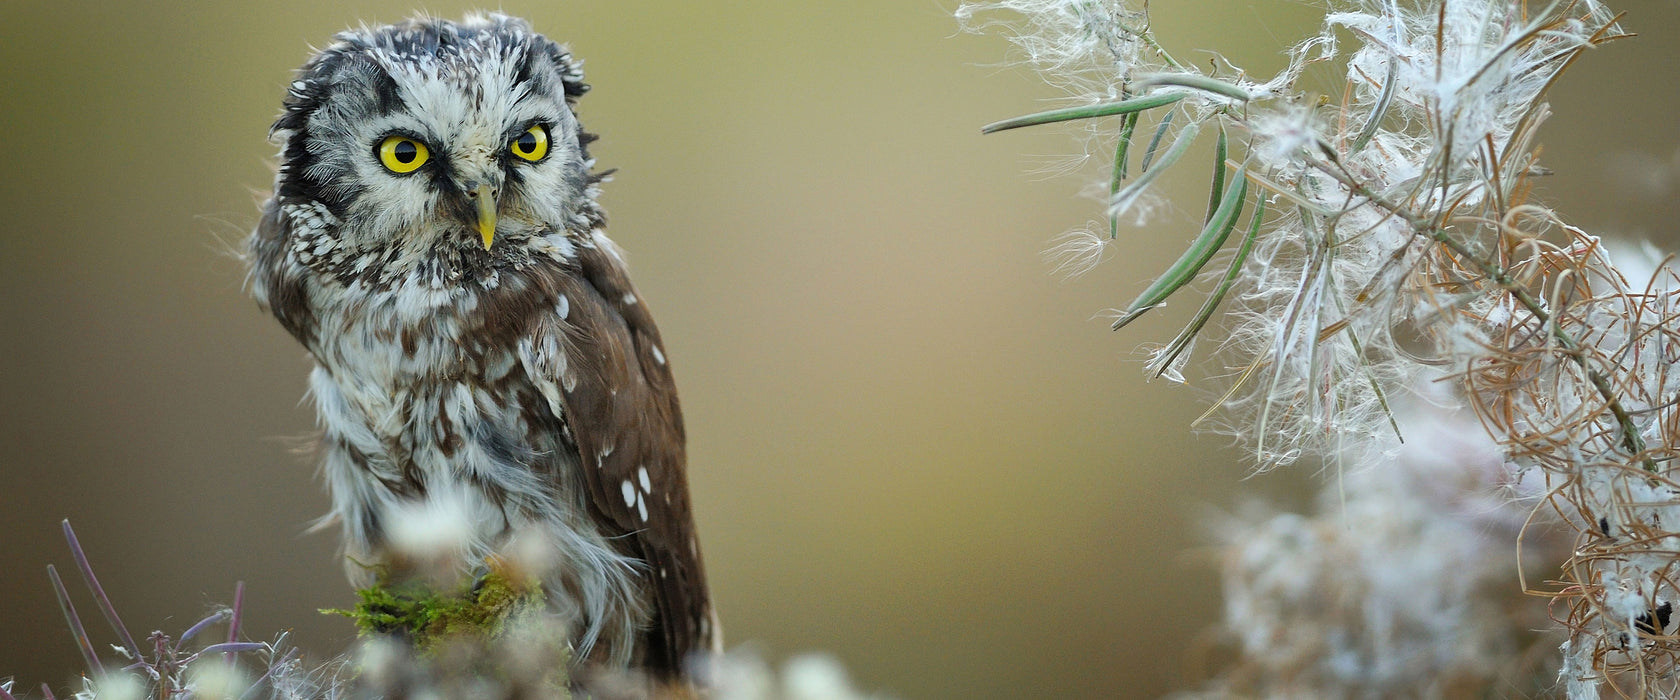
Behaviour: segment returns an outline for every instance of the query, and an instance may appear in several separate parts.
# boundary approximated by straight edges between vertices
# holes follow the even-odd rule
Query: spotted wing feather
[[[643,560],[655,617],[639,650],[639,664],[667,677],[681,676],[684,661],[693,652],[710,650],[713,631],[709,597],[692,518],[685,471],[685,436],[676,390],[653,319],[637,295],[611,242],[599,237],[578,249],[575,273],[562,278],[553,322],[538,325],[533,352],[522,353],[530,373],[562,422],[566,439],[577,448],[595,519],[609,537],[626,545],[626,553]]]

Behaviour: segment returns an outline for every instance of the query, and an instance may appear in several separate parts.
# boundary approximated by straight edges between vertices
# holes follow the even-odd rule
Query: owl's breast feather
[[[473,503],[496,494],[521,494],[515,513],[524,513],[522,520],[555,518],[554,490],[527,483],[539,474],[559,471],[558,428],[525,411],[521,396],[532,392],[511,347],[487,345],[469,337],[472,319],[459,316],[462,307],[426,315],[409,313],[399,291],[367,295],[360,301],[320,307],[318,315],[324,322],[312,349],[320,368],[311,384],[327,432],[356,437],[357,449],[368,456],[369,476],[381,484],[391,484],[405,497],[431,501],[443,494],[471,494]],[[474,540],[493,543],[514,523],[500,516],[492,519],[475,518]]]

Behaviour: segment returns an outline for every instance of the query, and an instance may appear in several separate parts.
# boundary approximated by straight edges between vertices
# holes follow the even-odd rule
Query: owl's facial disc
[[[339,221],[332,231],[343,254],[369,254],[404,269],[429,261],[439,247],[461,253],[490,251],[492,260],[504,260],[556,232],[582,233],[597,222],[592,158],[571,105],[587,89],[569,52],[514,22],[497,19],[455,24],[421,21],[374,31],[348,32],[304,67],[288,93],[285,113],[275,124],[275,134],[285,142],[278,194],[289,201],[319,202]]]

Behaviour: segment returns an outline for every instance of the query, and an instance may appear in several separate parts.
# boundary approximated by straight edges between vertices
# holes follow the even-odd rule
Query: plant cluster
[[[1066,270],[1089,269],[1118,241],[1120,225],[1146,210],[1159,172],[1181,165],[1193,139],[1214,138],[1215,164],[1203,228],[1177,261],[1117,315],[1115,329],[1206,282],[1207,295],[1181,333],[1152,351],[1148,373],[1178,381],[1197,341],[1214,335],[1227,387],[1218,403],[1228,427],[1246,437],[1261,470],[1312,458],[1346,475],[1441,464],[1401,454],[1432,419],[1475,420],[1490,451],[1445,458],[1460,479],[1361,478],[1340,480],[1327,504],[1341,513],[1234,534],[1227,569],[1228,629],[1242,640],[1246,689],[1269,694],[1394,692],[1453,666],[1467,640],[1488,654],[1523,635],[1471,633],[1486,624],[1520,630],[1533,614],[1463,615],[1489,605],[1489,581],[1545,599],[1557,642],[1556,682],[1573,698],[1680,694],[1680,641],[1671,624],[1680,554],[1680,491],[1673,465],[1680,378],[1669,370],[1680,357],[1679,305],[1670,272],[1630,281],[1599,240],[1531,198],[1534,178],[1548,173],[1536,154],[1548,91],[1568,66],[1592,48],[1626,36],[1618,17],[1596,0],[1561,0],[1544,5],[1515,0],[1333,0],[1319,32],[1291,48],[1288,68],[1263,82],[1216,55],[1206,70],[1174,58],[1150,29],[1148,1],[1004,0],[966,4],[957,14],[972,29],[1002,27],[1026,63],[1072,95],[1077,105],[992,124],[987,131],[1103,117],[1116,147],[1108,176],[1108,224],[1067,235],[1051,255]],[[1537,581],[1528,567],[1489,576],[1488,549],[1437,537],[1433,526],[1464,521],[1462,506],[1491,498],[1491,511],[1522,514],[1502,545],[1507,553],[1527,542],[1565,540],[1555,570]],[[1395,568],[1339,569],[1310,563],[1351,542],[1387,549],[1386,557],[1438,575],[1402,592],[1373,579]],[[1297,85],[1312,65],[1344,71],[1343,94],[1319,99]],[[1256,573],[1260,550],[1286,561],[1270,568],[1324,574],[1285,586]],[[1342,598],[1333,608],[1361,611],[1338,621],[1303,609],[1307,591]],[[1518,662],[1465,669],[1466,683],[1492,684]],[[1319,521],[1372,537],[1319,537]],[[1292,630],[1317,629],[1310,643],[1288,637]]]
[[[290,646],[284,633],[272,642],[239,642],[244,596],[243,582],[236,586],[233,606],[215,610],[176,637],[157,630],[146,636],[144,648],[130,632],[103,589],[68,520],[62,523],[63,533],[83,582],[120,643],[109,648],[121,661],[113,664],[102,660],[55,566],[48,565],[48,574],[66,623],[87,668],[74,697],[80,699],[138,700],[149,697],[206,700],[261,698],[291,699],[315,697],[332,668],[309,669],[300,660],[298,650]],[[226,640],[198,646],[209,631],[226,623]],[[0,700],[16,700],[10,683],[0,684]],[[44,683],[39,687],[45,700],[55,700],[51,686]],[[261,672],[252,678],[251,669]]]

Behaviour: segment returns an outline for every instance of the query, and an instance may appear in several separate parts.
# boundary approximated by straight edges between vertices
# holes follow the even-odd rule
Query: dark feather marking
[[[375,113],[380,116],[385,116],[407,108],[406,104],[400,93],[400,89],[396,81],[384,71],[376,68],[369,72],[371,82],[370,89],[375,98]]]
[[[307,347],[313,343],[316,330],[316,318],[308,302],[306,283],[302,277],[290,272],[288,266],[283,264],[289,239],[288,228],[281,220],[284,216],[277,201],[271,200],[265,206],[263,215],[251,240],[253,283],[262,286],[268,309],[287,331]]]
[[[612,175],[617,172],[617,168],[613,168],[593,173],[586,174],[586,183],[592,185],[597,184],[606,180]]]
[[[536,460],[532,450],[516,440],[500,427],[489,423],[479,422],[473,430],[474,439],[497,461],[509,465],[528,465]]]
[[[546,401],[525,379],[521,386],[514,391],[514,398],[520,409],[520,416],[526,427],[525,438],[528,444],[541,444],[562,433],[560,421],[548,409]],[[551,470],[555,466],[551,460],[540,460],[532,466],[547,467]],[[516,376],[517,373],[510,372],[510,376]]]
[[[464,441],[453,422],[448,415],[447,403],[450,397],[440,391],[436,396],[436,405],[435,410],[437,435],[441,436],[437,446],[440,453],[446,458],[452,458],[460,448],[464,445]]]
[[[412,451],[399,445],[393,445],[388,443],[385,450],[389,456],[397,461],[400,468],[401,479],[400,486],[392,488],[394,492],[403,496],[417,499],[427,492],[425,474],[413,458]]]
[[[531,93],[540,94],[545,93],[549,90],[543,77],[533,72],[534,64],[540,53],[528,48],[525,52],[513,79],[513,84],[517,86],[524,85]]]
[[[330,187],[313,172],[320,161],[320,155],[310,150],[309,143],[312,137],[308,122],[338,89],[340,73],[351,63],[371,63],[358,54],[356,42],[345,42],[318,54],[300,69],[283,103],[283,112],[270,129],[271,136],[284,132],[286,136],[276,193],[278,198],[297,201],[319,201],[337,216],[342,217],[350,198]]]
[[[383,534],[382,523],[375,509],[371,508],[365,508],[361,510],[361,526],[368,537],[370,541],[383,541]]]

